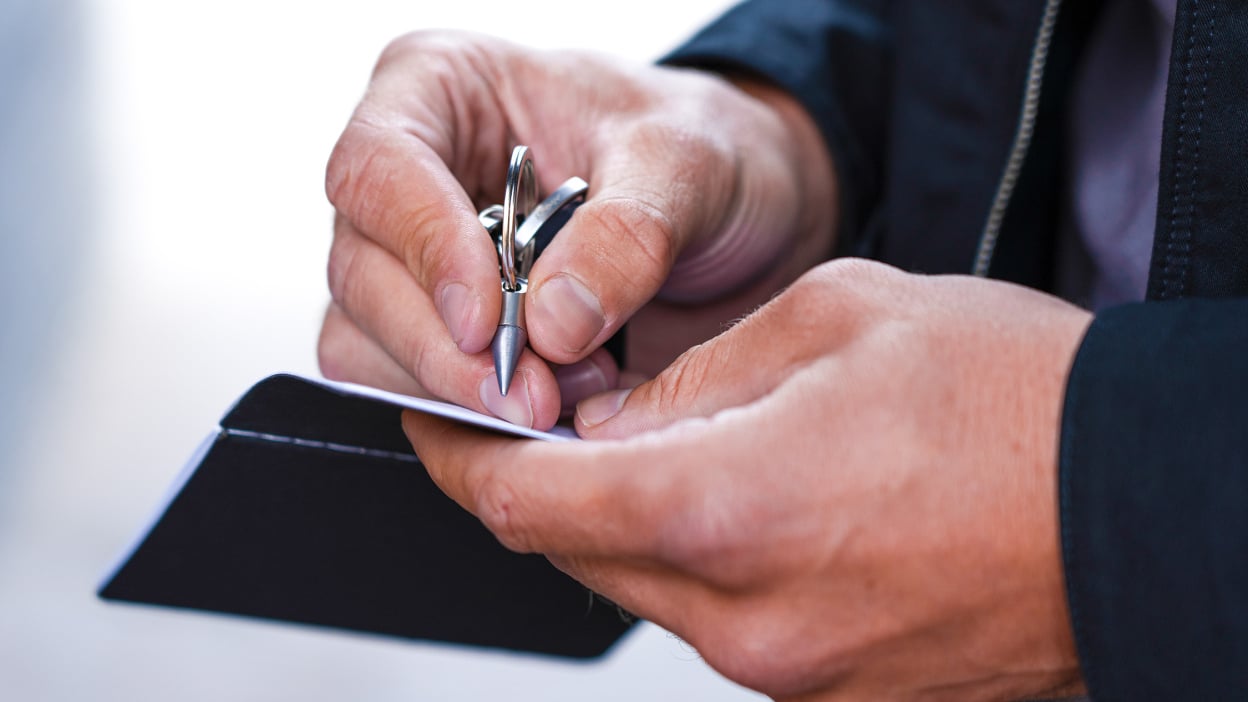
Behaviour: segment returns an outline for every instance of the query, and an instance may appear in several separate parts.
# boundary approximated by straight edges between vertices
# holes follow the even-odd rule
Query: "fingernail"
[[[560,367],[555,370],[555,377],[560,390],[562,409],[566,412],[570,412],[583,400],[612,388],[604,371],[591,357],[570,365]]]
[[[599,394],[584,401],[577,407],[577,415],[584,426],[592,427],[602,423],[614,417],[620,410],[631,392],[631,388]]]
[[[529,427],[533,426],[533,411],[531,405],[527,381],[523,373],[517,373],[506,398],[499,393],[497,376],[492,373],[484,378],[479,388],[479,396],[482,402],[491,413],[515,425]]]
[[[467,286],[461,283],[452,283],[445,286],[441,294],[439,302],[439,313],[445,321],[452,338],[457,346],[461,346],[470,329],[474,318],[480,305],[480,301],[473,296]]]
[[[569,276],[559,275],[549,280],[535,293],[535,311],[547,320],[548,327],[542,331],[548,336],[544,341],[561,348],[569,353],[579,353],[593,340],[605,325],[605,318],[599,299],[580,282]]]

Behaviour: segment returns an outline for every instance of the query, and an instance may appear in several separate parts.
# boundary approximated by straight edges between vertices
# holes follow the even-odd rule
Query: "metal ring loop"
[[[516,233],[521,224],[532,212],[537,203],[537,185],[533,161],[527,146],[519,145],[513,149],[507,174],[504,195],[501,238],[500,243],[501,272],[504,279],[504,289],[513,292],[518,290],[520,286],[516,245]]]
[[[517,268],[519,278],[527,279],[536,257],[536,238],[538,233],[550,218],[570,202],[584,198],[589,185],[580,177],[572,177],[567,180],[545,199],[540,202],[525,219],[517,229],[516,240],[518,249]]]

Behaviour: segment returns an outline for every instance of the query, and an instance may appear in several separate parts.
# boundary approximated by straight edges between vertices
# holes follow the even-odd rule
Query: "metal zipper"
[[[972,274],[981,277],[987,277],[997,243],[1003,220],[1032,140],[1041,96],[1042,83],[1050,46],[1062,0],[1046,0],[1041,23],[1037,32],[1031,56],[1021,112],[1011,149],[981,236]]]

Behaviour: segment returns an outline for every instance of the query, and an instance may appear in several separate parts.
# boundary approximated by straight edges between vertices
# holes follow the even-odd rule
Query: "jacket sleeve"
[[[819,127],[836,165],[840,190],[838,248],[842,252],[854,252],[854,240],[875,211],[881,194],[885,130],[890,105],[892,53],[889,2],[885,0],[751,0],[735,7],[662,60],[666,64],[752,74],[787,91],[803,104]]]
[[[1059,488],[1064,562],[1070,609],[1083,672],[1093,698],[1099,701],[1150,699],[1243,699],[1248,692],[1248,298],[1130,304],[1098,314],[1080,347],[1069,378],[1062,423]]]

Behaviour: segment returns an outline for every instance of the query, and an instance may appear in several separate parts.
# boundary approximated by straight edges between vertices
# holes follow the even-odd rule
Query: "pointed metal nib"
[[[497,329],[492,344],[492,350],[494,362],[500,393],[506,396],[522,353],[527,343],[527,332],[523,328],[511,325],[500,325]]]

